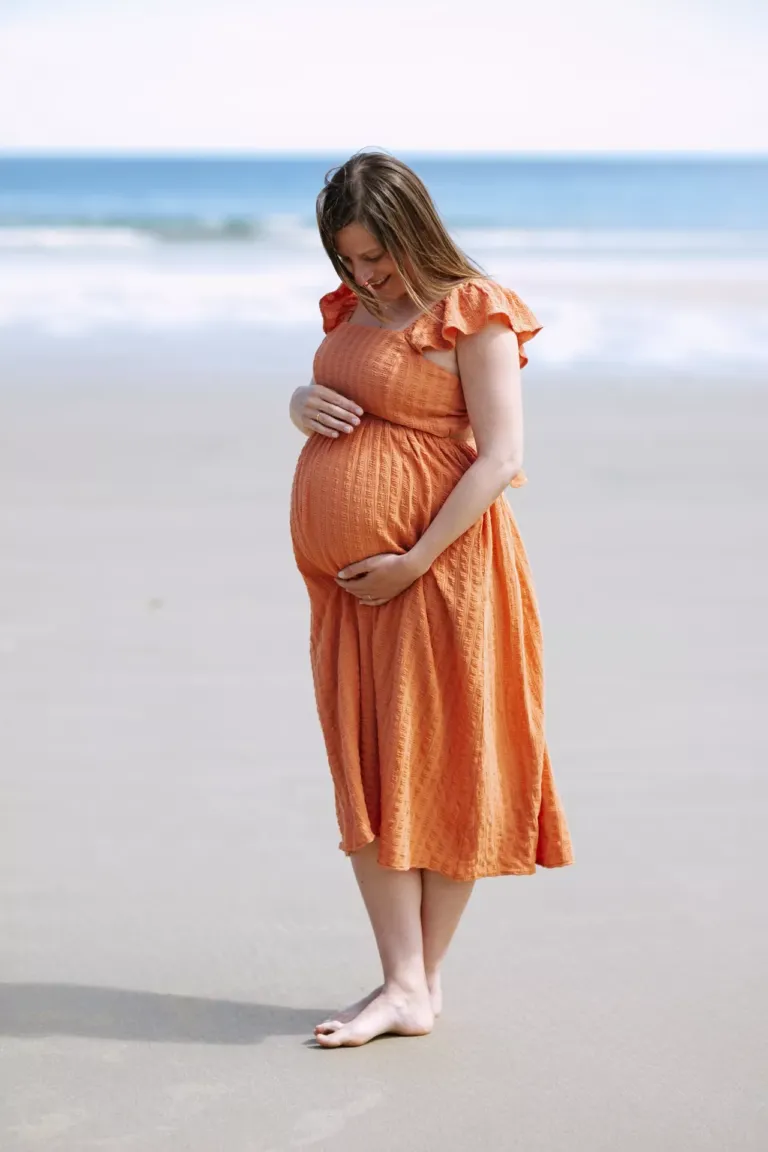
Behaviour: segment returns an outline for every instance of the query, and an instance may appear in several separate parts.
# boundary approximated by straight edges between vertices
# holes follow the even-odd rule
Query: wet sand
[[[511,496],[533,563],[545,629],[550,744],[578,860],[571,870],[480,883],[447,963],[445,1016],[427,1040],[384,1039],[360,1050],[323,1053],[306,1042],[317,1019],[370,989],[379,974],[369,929],[338,836],[309,675],[306,597],[292,562],[287,525],[289,485],[301,439],[284,416],[288,393],[302,377],[231,358],[223,370],[161,350],[144,358],[89,356],[76,341],[25,359],[6,356],[0,389],[0,765],[0,1146],[4,1151],[113,1149],[146,1152],[286,1152],[293,1149],[507,1150],[612,1152],[762,1150],[768,1142],[763,1086],[768,1082],[764,833],[768,813],[764,704],[768,687],[768,391],[733,382],[550,379],[526,370],[529,487]]]

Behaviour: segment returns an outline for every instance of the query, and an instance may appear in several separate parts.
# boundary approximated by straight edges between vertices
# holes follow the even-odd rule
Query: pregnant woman
[[[482,275],[450,239],[422,182],[406,165],[383,153],[360,153],[330,175],[317,201],[321,239],[341,285],[319,301],[326,335],[315,356],[312,383],[291,397],[291,418],[309,438],[299,458],[292,493],[291,524],[295,556],[311,598],[311,659],[318,708],[332,774],[342,848],[350,857],[378,945],[384,982],[366,998],[316,1027],[316,1040],[324,1047],[360,1045],[383,1033],[426,1035],[442,1009],[441,965],[473,887],[479,877],[526,874],[571,863],[569,834],[554,784],[544,735],[541,631],[527,558],[503,490],[523,484],[520,367],[526,362],[522,347],[540,328],[519,297]]]

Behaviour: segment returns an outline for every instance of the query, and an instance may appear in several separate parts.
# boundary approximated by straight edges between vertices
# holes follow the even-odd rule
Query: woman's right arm
[[[350,434],[359,424],[363,411],[358,405],[332,390],[316,384],[313,379],[310,385],[297,388],[291,398],[289,411],[291,420],[298,429],[307,436],[318,433],[329,438],[337,438],[340,433]]]

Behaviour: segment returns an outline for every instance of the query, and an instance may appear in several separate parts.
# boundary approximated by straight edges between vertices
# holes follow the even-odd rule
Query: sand
[[[0,394],[0,773],[0,1148],[76,1152],[282,1152],[305,1148],[460,1152],[473,1147],[530,1152],[756,1152],[768,1146],[766,1019],[768,947],[765,912],[766,737],[768,391],[724,381],[577,380],[526,373],[529,487],[512,496],[533,563],[545,626],[550,743],[578,859],[573,869],[480,883],[447,963],[445,1015],[429,1039],[379,1041],[361,1050],[323,1052],[306,1043],[315,1021],[369,989],[378,977],[375,953],[347,860],[339,853],[330,782],[313,705],[307,650],[307,603],[292,561],[287,526],[288,487],[300,441],[284,410],[294,380],[253,360],[186,359],[162,345],[142,357],[93,352],[76,341],[5,358]]]

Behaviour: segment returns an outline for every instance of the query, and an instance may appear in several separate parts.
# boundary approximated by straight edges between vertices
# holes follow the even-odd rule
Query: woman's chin
[[[379,291],[375,292],[376,299],[381,303],[387,305],[396,304],[403,301],[407,294],[404,288],[400,286],[388,283]]]

